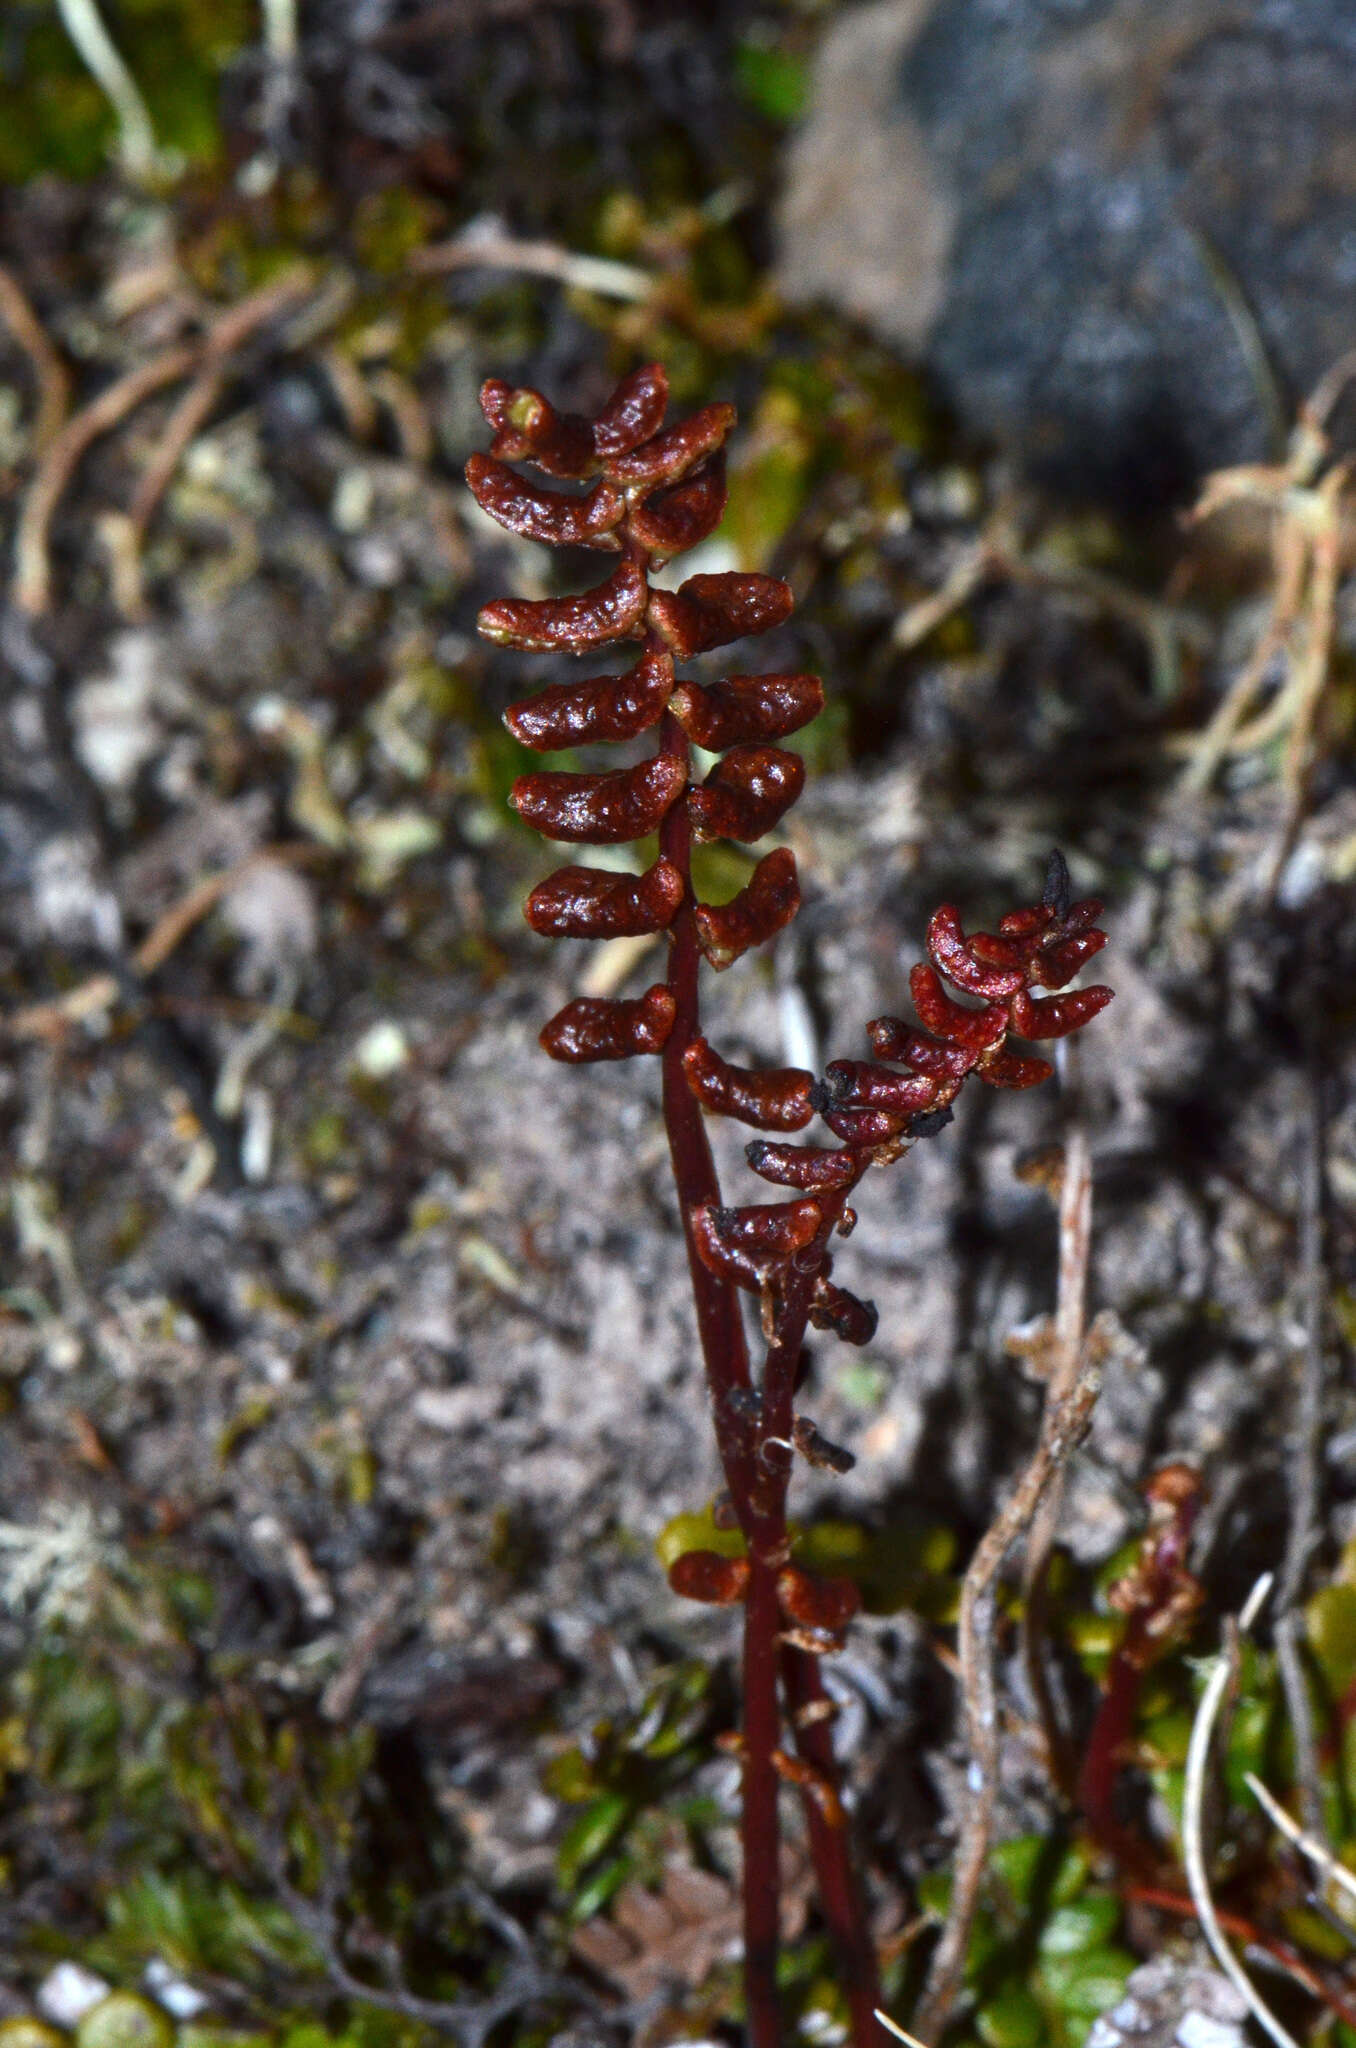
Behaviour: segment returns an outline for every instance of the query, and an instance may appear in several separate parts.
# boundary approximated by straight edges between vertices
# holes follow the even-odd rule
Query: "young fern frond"
[[[695,574],[673,592],[652,588],[651,570],[712,534],[725,506],[724,445],[735,423],[732,407],[714,404],[667,428],[665,372],[651,364],[627,377],[592,419],[559,412],[539,393],[491,380],[481,394],[495,442],[467,465],[468,482],[482,508],[511,531],[553,545],[584,546],[618,558],[606,578],[581,596],[493,602],[480,613],[480,631],[495,642],[529,652],[639,646],[636,661],[620,673],[546,687],[505,714],[511,732],[536,752],[655,735],[650,755],[624,769],[583,774],[543,770],[520,777],[509,799],[524,819],[552,839],[615,846],[658,834],[658,858],[640,875],[567,864],[531,890],[526,919],[539,934],[582,939],[667,934],[667,975],[637,998],[575,998],[544,1025],[540,1040],[550,1057],[571,1063],[660,1056],[665,1118],[720,1458],[744,1556],[690,1550],[670,1565],[669,1584],[686,1598],[744,1608],[742,1787],[745,1988],[753,2048],[774,2048],[781,2036],[777,1987],[779,1783],[799,1789],[825,1918],[833,1940],[856,2048],[877,2042],[878,1969],[849,1842],[819,1658],[839,1648],[860,1599],[851,1581],[812,1575],[793,1562],[786,1503],[795,1455],[837,1473],[853,1462],[794,1408],[809,1327],[858,1345],[871,1341],[877,1312],[833,1282],[829,1241],[856,1221],[847,1199],[871,1163],[887,1164],[950,1119],[952,1101],[972,1073],[993,1087],[1029,1088],[1052,1072],[1045,1060],[1010,1050],[1009,1038],[1050,1039],[1082,1027],[1111,997],[1106,987],[1056,995],[1105,942],[1096,901],[1072,902],[1063,858],[1053,855],[1043,900],[968,938],[954,906],[937,910],[910,987],[922,1026],[884,1017],[867,1027],[874,1060],[836,1060],[821,1080],[802,1068],[755,1070],[728,1064],[701,1033],[700,964],[721,971],[787,926],[801,902],[794,854],[780,845],[762,854],[746,887],[723,906],[698,902],[691,877],[694,840],[757,844],[776,828],[803,788],[803,762],[781,745],[823,708],[819,679],[802,673],[730,674],[710,684],[677,678],[674,664],[784,623],[794,606],[789,586],[768,574]],[[782,1138],[821,1118],[836,1146],[753,1141],[745,1153],[754,1174],[788,1192],[785,1201],[731,1207],[722,1199],[703,1123],[720,1114]],[[752,1374],[740,1294],[755,1296],[765,1357]],[[568,494],[520,478],[516,462],[588,488]],[[720,758],[695,782],[693,746]]]

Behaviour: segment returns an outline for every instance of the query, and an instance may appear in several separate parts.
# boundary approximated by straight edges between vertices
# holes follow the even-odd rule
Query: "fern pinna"
[[[763,853],[745,887],[725,905],[699,903],[691,882],[693,840],[764,841],[803,787],[802,760],[778,744],[814,718],[824,699],[819,679],[800,673],[733,674],[706,684],[677,678],[674,665],[783,623],[794,608],[789,586],[763,573],[694,574],[674,592],[652,588],[651,571],[712,534],[725,507],[725,445],[736,415],[721,403],[665,428],[667,382],[655,364],[628,376],[592,420],[556,411],[538,392],[487,381],[480,400],[496,438],[466,469],[478,504],[509,530],[553,546],[583,546],[617,558],[605,581],[577,597],[492,602],[479,615],[484,636],[518,650],[587,653],[627,642],[639,657],[621,673],[554,685],[511,707],[505,721],[521,743],[539,752],[655,734],[654,749],[635,765],[604,773],[535,772],[519,779],[510,799],[521,815],[552,840],[617,845],[658,835],[657,858],[639,875],[568,864],[531,891],[525,916],[537,933],[578,939],[666,933],[667,973],[637,998],[572,1000],[543,1027],[542,1046],[554,1059],[576,1063],[655,1055],[719,1451],[743,1556],[691,1550],[669,1568],[675,1591],[743,1608],[742,1819],[746,2005],[750,2041],[765,2048],[780,2039],[776,1972],[779,1916],[778,1783],[801,1792],[822,1905],[860,2048],[878,2039],[876,1958],[850,1852],[820,1658],[838,1647],[859,1601],[851,1581],[815,1577],[793,1561],[786,1497],[796,1455],[840,1471],[852,1463],[794,1409],[809,1326],[860,1345],[875,1332],[875,1309],[833,1283],[830,1241],[856,1221],[848,1199],[869,1164],[890,1162],[948,1119],[952,1100],[972,1073],[995,1087],[1030,1087],[1052,1071],[1043,1060],[1009,1050],[1008,1037],[1053,1038],[1081,1027],[1111,996],[1104,987],[1057,995],[1104,942],[1095,901],[1071,903],[1065,863],[1053,856],[1043,902],[1003,918],[997,933],[966,936],[954,907],[938,910],[910,985],[921,1026],[885,1017],[867,1027],[874,1060],[833,1062],[821,1080],[801,1069],[752,1070],[727,1063],[700,1032],[699,977],[702,960],[719,971],[785,927],[800,905],[795,859],[785,846]],[[746,1147],[749,1166],[789,1198],[732,1208],[723,1203],[703,1123],[707,1114],[730,1116],[766,1134]],[[764,1358],[755,1378],[740,1299],[753,1295]],[[784,1142],[818,1116],[836,1143],[824,1147]],[[517,462],[581,489],[555,490],[524,479]],[[693,779],[693,747],[720,756],[700,782]]]

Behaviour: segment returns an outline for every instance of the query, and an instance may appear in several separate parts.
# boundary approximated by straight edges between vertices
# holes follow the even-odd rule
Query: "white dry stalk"
[[[127,174],[140,182],[152,178],[160,162],[150,114],[132,75],[113,42],[93,0],[56,0],[57,8],[72,44],[110,103],[118,123],[118,155]]]
[[[457,237],[413,253],[409,268],[419,274],[438,274],[466,268],[498,269],[555,280],[574,288],[626,303],[645,303],[655,291],[656,278],[646,270],[618,260],[574,252],[548,241],[520,239],[508,234],[496,216],[481,216],[467,225]]]
[[[264,31],[264,47],[270,63],[277,65],[290,65],[295,61],[298,51],[299,41],[296,0],[262,0],[262,8]]]
[[[249,1072],[289,1023],[299,984],[299,975],[293,966],[282,966],[276,971],[272,999],[228,1050],[219,1071],[213,1102],[216,1114],[225,1120],[234,1120],[241,1114]]]
[[[1314,1865],[1325,1881],[1334,1884],[1356,1900],[1356,1875],[1337,1859],[1322,1841],[1299,1825],[1269,1790],[1254,1774],[1244,1773],[1244,1781],[1277,1829],[1291,1841]]]
[[[1227,1649],[1215,1658],[1193,1722],[1187,1757],[1183,1806],[1183,1855],[1190,1892],[1203,1935],[1222,1971],[1242,1996],[1254,2018],[1278,2048],[1300,2048],[1264,2002],[1224,1937],[1213,1901],[1205,1859],[1203,1821],[1206,1785],[1212,1742],[1222,1704],[1233,1674],[1233,1659]],[[1247,1632],[1271,1590],[1274,1575],[1269,1572],[1257,1580],[1238,1620],[1239,1635]]]
[[[901,2027],[880,2009],[875,2009],[874,2016],[887,2031],[904,2044],[906,2048],[926,2048],[926,2044],[922,2043],[919,2039]]]
[[[960,609],[993,572],[994,562],[991,541],[982,537],[962,555],[939,589],[910,606],[896,618],[892,631],[892,645],[901,650],[911,650],[953,614]]]

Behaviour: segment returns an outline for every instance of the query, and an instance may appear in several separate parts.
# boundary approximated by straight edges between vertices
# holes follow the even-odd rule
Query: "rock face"
[[[1356,13],[1347,0],[882,0],[842,17],[820,48],[811,114],[791,146],[782,216],[782,286],[793,298],[826,297],[925,358],[940,372],[965,418],[1019,448],[1035,466],[1159,502],[1182,495],[1200,469],[1262,456],[1291,405],[1356,338]],[[1282,388],[1268,391],[1268,363]]]

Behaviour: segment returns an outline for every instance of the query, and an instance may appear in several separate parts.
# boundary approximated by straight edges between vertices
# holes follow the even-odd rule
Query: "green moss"
[[[257,24],[249,0],[123,0],[110,27],[148,108],[159,146],[195,164],[216,160],[222,148],[217,108],[221,74],[226,64],[257,37]],[[0,74],[0,181],[17,182],[51,171],[75,179],[90,179],[101,170],[116,139],[116,121],[101,90],[85,68],[54,13],[36,13],[20,40],[18,57],[9,71]]]
[[[977,2030],[987,2048],[1044,2048],[1048,2032],[1044,2009],[1033,1993],[1022,1984],[1014,1983],[1005,1986],[985,2002],[977,2017]]]
[[[280,1903],[252,1893],[238,1882],[220,1874],[180,1866],[139,1872],[107,1896],[105,1932],[91,1941],[89,1959],[113,1972],[126,1971],[130,1962],[144,1963],[157,1956],[186,1973],[222,1973],[242,1984],[262,1987],[280,1974],[313,1974],[318,1964],[309,1940]],[[77,2043],[77,2048],[124,2048],[121,2042]],[[128,2041],[125,2048],[161,2048],[161,2043]]]
[[[735,80],[745,99],[761,114],[780,125],[789,125],[799,118],[807,105],[809,90],[809,70],[805,59],[791,51],[762,41],[748,40],[738,46],[735,61]]]
[[[393,277],[402,274],[412,253],[431,239],[442,220],[442,211],[424,195],[395,184],[379,192],[368,194],[359,203],[353,222],[353,241],[359,260],[378,276]]]
[[[1310,1598],[1305,1607],[1305,1622],[1309,1643],[1331,1691],[1338,1696],[1356,1679],[1356,1585],[1337,1583],[1321,1589]]]
[[[303,1146],[307,1158],[314,1167],[322,1169],[336,1165],[348,1151],[350,1142],[347,1122],[343,1112],[336,1108],[326,1108],[313,1116],[303,1135]]]
[[[75,2031],[76,2048],[173,2048],[174,2028],[167,2012],[143,1997],[115,1991],[103,1999],[82,2017]]]
[[[57,2030],[32,2017],[20,2016],[0,2022],[0,2048],[65,2048],[66,2037]]]
[[[515,1586],[520,1587],[533,1583],[539,1576],[547,1559],[547,1544],[540,1521],[530,1503],[518,1501],[499,1505],[493,1513],[490,1536],[485,1548],[485,1562],[491,1570],[502,1575]]]
[[[730,478],[729,501],[721,532],[731,540],[743,569],[766,569],[776,546],[793,523],[805,501],[815,450],[815,437],[802,401],[792,390],[774,387],[764,394],[737,442],[737,461]]]

